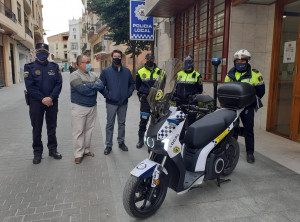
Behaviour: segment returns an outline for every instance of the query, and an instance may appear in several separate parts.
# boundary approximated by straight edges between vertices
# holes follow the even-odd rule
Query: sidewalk
[[[33,155],[31,145],[32,141],[31,128],[28,112],[28,108],[25,104],[23,92],[24,88],[24,83],[0,89],[0,124],[2,128],[0,135],[0,154],[2,158],[0,164],[0,222],[14,221],[19,222],[31,221],[56,222],[95,222],[104,221],[121,222],[136,221],[125,213],[122,201],[123,189],[131,171],[137,164],[148,156],[146,148],[136,149],[137,135],[139,116],[139,103],[135,93],[130,99],[128,108],[126,126],[126,143],[129,148],[129,152],[123,152],[118,147],[115,133],[113,150],[109,156],[103,155],[104,147],[106,116],[105,101],[101,94],[98,98],[98,120],[93,134],[91,150],[95,152],[95,158],[85,158],[81,164],[76,165],[73,158],[70,113],[70,102],[69,73],[63,73],[64,81],[63,89],[59,102],[59,109],[57,134],[59,146],[58,151],[62,153],[64,159],[58,160],[48,157],[48,151],[46,147],[46,134],[45,125],[43,131],[44,151],[42,163],[38,165],[32,165]],[[240,159],[234,172],[229,177],[232,182],[221,185],[219,189],[214,181],[204,182],[201,188],[193,190],[184,195],[178,195],[173,191],[169,189],[164,203],[154,216],[144,221],[178,221],[229,222],[236,221],[255,222],[260,221],[296,222],[300,222],[300,176],[299,172],[300,158],[299,144],[263,131],[256,131],[256,161],[254,165],[248,164],[245,160],[245,147],[240,140],[241,150]]]

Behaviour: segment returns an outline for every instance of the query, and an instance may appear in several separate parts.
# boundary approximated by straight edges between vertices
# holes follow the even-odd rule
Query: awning
[[[197,3],[199,1],[195,0],[160,0],[148,11],[147,16],[160,17],[168,18],[172,17],[181,12],[185,9],[192,5]]]

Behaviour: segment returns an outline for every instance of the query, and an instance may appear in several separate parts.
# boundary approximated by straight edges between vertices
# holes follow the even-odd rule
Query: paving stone
[[[60,217],[62,215],[62,211],[55,211],[51,212],[45,212],[43,215],[43,219],[50,219]]]

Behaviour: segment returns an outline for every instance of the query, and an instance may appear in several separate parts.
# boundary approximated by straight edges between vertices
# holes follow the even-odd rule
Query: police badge
[[[144,73],[143,72],[142,76],[145,80],[146,77],[146,74]]]
[[[35,73],[36,75],[40,75],[41,74],[40,70],[36,70]]]

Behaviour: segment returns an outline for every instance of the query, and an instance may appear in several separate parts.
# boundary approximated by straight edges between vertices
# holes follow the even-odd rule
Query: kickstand
[[[228,179],[222,179],[219,177],[217,177],[217,184],[219,188],[221,183],[229,182],[232,180]]]

